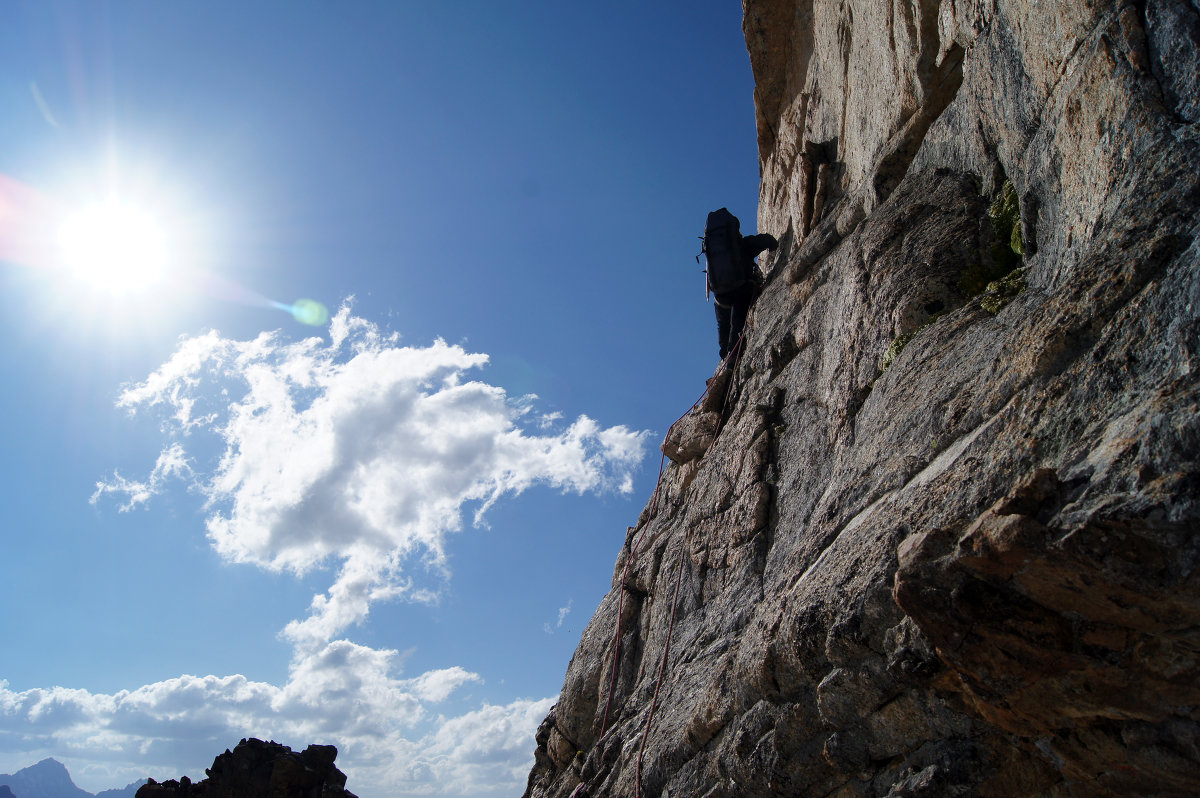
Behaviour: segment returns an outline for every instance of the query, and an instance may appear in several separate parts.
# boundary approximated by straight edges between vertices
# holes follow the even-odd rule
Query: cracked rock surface
[[[762,181],[758,227],[781,241],[748,327],[746,351],[664,443],[672,462],[616,558],[613,585],[582,636],[555,707],[540,728],[528,798],[599,796],[1103,796],[1200,794],[1200,169],[1200,5],[1193,1],[744,0],[744,26],[755,78]],[[1006,182],[1016,190],[1022,251],[1013,262],[987,213]]]

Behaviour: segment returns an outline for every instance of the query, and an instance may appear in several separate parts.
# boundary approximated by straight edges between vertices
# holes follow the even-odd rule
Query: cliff
[[[612,587],[582,636],[557,704],[540,728],[528,798],[580,796],[1187,795],[1200,793],[1200,413],[1200,215],[1200,7],[1192,0],[912,0],[744,0],[744,27],[754,76],[761,169],[759,228],[781,238],[741,356],[668,436],[672,461],[617,557]]]

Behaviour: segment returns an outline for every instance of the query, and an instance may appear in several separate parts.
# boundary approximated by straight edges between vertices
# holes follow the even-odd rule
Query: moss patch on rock
[[[991,239],[979,262],[973,264],[964,270],[959,281],[959,288],[968,297],[974,297],[987,291],[990,284],[1002,278],[1020,266],[1025,249],[1021,233],[1021,211],[1016,189],[1011,180],[1005,179],[1000,190],[988,208],[987,214],[992,234]]]
[[[1026,285],[1024,278],[1025,268],[1017,268],[999,280],[989,283],[986,287],[980,305],[988,312],[995,315],[1025,289]]]
[[[916,329],[900,335],[893,339],[880,361],[879,368],[882,375],[896,360],[910,341],[933,324],[946,313],[936,313],[927,322]]]
[[[1015,187],[1011,180],[1005,180],[998,195],[989,208],[988,215],[997,239],[997,245],[1007,259],[1011,260],[1013,255],[1022,256],[1026,253],[1021,233],[1021,217],[1020,206]],[[1008,247],[1009,253],[1003,253],[1004,246]]]
[[[892,341],[882,357],[880,363],[880,369],[883,373],[891,366],[907,344],[919,333],[921,328],[898,336]]]

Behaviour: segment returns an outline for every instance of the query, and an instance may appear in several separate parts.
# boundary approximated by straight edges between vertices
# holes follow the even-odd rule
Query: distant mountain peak
[[[67,768],[60,762],[54,758],[48,757],[38,762],[19,771],[18,773],[41,772],[55,772],[63,774],[70,778]]]
[[[0,773],[0,798],[97,798],[93,794],[78,787],[73,781],[65,765],[53,758],[46,758],[11,775]],[[123,798],[134,794],[143,781],[139,781],[117,790],[107,790],[99,794],[109,798]]]

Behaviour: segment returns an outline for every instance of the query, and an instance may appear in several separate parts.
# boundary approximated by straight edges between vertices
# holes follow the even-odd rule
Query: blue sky
[[[480,796],[518,794],[532,760],[532,733],[555,697],[579,635],[610,583],[615,555],[653,488],[662,433],[698,396],[716,361],[715,328],[695,256],[706,211],[726,205],[753,230],[758,180],[750,71],[738,3],[269,2],[0,0],[0,279],[3,283],[3,552],[0,562],[0,773],[52,756],[65,763],[82,787],[93,792],[144,777],[200,776],[213,757],[245,735],[337,744],[350,787],[363,798],[411,794]],[[134,279],[99,262],[67,265],[58,248],[22,246],[34,220],[114,201],[157,226],[166,253],[154,278]],[[281,308],[306,297],[328,306],[330,323],[307,327]]]

